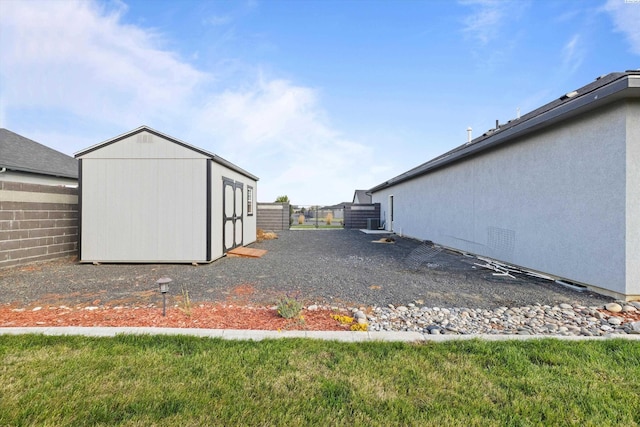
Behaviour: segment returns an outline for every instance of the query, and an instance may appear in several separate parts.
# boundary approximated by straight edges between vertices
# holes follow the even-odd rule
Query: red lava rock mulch
[[[276,310],[265,307],[251,307],[208,303],[194,305],[189,312],[181,307],[168,307],[164,318],[161,307],[79,307],[55,306],[24,308],[18,308],[8,305],[0,308],[0,327],[69,326],[94,327],[155,327],[223,329],[284,330],[317,330],[332,331],[349,330],[349,325],[342,325],[330,316],[335,313],[330,310],[302,311],[303,319],[286,319],[279,316]]]
[[[633,322],[640,321],[640,311],[632,312],[611,312],[604,309],[600,309],[599,311],[604,314],[608,317],[619,317],[623,319],[623,323],[628,323]]]

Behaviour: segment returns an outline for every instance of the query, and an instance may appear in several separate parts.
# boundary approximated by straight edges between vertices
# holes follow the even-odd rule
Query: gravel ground
[[[587,291],[578,292],[549,281],[517,274],[516,279],[494,276],[493,271],[473,266],[481,261],[439,248],[430,247],[415,240],[395,237],[395,243],[373,243],[384,236],[365,234],[356,230],[292,230],[278,233],[280,238],[250,245],[268,252],[260,259],[226,257],[207,265],[101,265],[79,264],[67,259],[0,270],[0,303],[12,303],[24,306],[39,304],[112,305],[134,305],[157,304],[160,298],[155,281],[164,276],[172,278],[168,302],[181,297],[181,289],[187,289],[192,302],[206,301],[256,305],[270,305],[285,295],[296,297],[310,304],[345,306],[382,306],[414,303],[432,307],[467,307],[491,309],[504,306],[513,307],[567,303],[575,305],[593,306],[606,304],[613,299]]]

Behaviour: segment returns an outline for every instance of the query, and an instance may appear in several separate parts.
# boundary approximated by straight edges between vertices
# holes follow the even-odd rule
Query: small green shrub
[[[297,317],[299,317],[303,307],[302,303],[294,298],[290,297],[284,297],[278,301],[277,306],[277,311],[280,316],[287,319],[291,319]]]

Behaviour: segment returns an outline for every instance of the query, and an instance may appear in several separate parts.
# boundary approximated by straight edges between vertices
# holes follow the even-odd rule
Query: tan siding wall
[[[0,181],[0,268],[67,256],[77,255],[78,227],[78,206],[77,189],[62,187],[4,181]]]
[[[36,174],[37,173],[31,173],[8,170],[0,174],[0,181],[8,181],[22,183],[38,184],[52,186],[66,186],[77,187],[77,179],[59,177]]]

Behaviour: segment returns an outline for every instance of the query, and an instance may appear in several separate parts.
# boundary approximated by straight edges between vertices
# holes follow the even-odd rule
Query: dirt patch
[[[234,287],[232,290],[232,294],[235,296],[249,296],[254,294],[255,290],[254,286],[247,284],[242,284],[244,285],[239,285]]]

